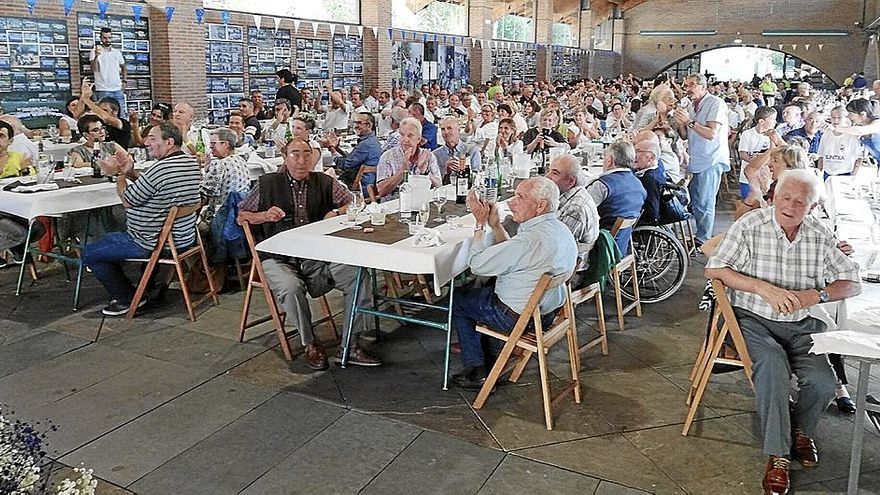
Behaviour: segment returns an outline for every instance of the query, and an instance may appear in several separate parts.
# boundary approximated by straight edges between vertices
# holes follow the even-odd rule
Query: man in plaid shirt
[[[773,206],[749,213],[733,224],[706,264],[706,278],[721,280],[730,290],[730,299],[753,362],[753,380],[763,435],[763,450],[769,457],[763,484],[767,493],[787,493],[789,486],[788,471],[792,454],[805,468],[815,467],[818,463],[817,451],[812,439],[821,412],[834,396],[836,379],[826,356],[809,354],[812,343],[811,333],[824,331],[825,324],[808,315],[808,308],[816,304],[839,300],[860,294],[859,267],[837,247],[838,242],[831,230],[809,214],[817,204],[823,187],[811,170],[792,170],[784,173],[777,184]],[[798,376],[799,387],[796,404],[789,406],[791,372]]]

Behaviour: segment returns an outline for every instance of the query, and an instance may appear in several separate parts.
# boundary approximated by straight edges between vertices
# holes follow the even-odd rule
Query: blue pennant
[[[109,2],[103,1],[104,2],[99,1],[97,3],[100,16],[100,19],[105,20],[106,20],[106,17],[107,9],[109,6]]]
[[[230,19],[230,12],[225,10],[221,12],[221,19],[224,24],[228,24]]]
[[[197,24],[201,25],[203,22],[204,17],[205,13],[205,9],[203,8],[195,8],[195,13]]]
[[[136,24],[140,23],[141,19],[142,12],[143,6],[141,5],[132,5],[131,8],[134,18]]]
[[[175,8],[174,6],[166,6],[165,9],[165,14],[166,22],[170,23],[172,20],[174,14]]]
[[[27,4],[29,13],[32,15],[34,14],[37,2],[37,0],[27,0]]]
[[[76,0],[64,0],[64,10],[66,17],[71,12],[74,6]]]

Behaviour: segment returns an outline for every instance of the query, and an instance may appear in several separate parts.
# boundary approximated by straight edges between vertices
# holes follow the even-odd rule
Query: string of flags
[[[403,41],[440,42],[446,45],[466,45],[469,38],[472,48],[479,44],[481,49],[490,48],[523,50],[528,49],[534,50],[546,48],[571,54],[590,50],[557,45],[482,39],[463,36],[419,32],[407,30],[388,28],[387,33],[389,41]],[[263,29],[263,17],[272,17],[275,32],[281,28],[283,22],[289,19],[293,23],[294,33],[298,34],[301,26],[304,22],[310,25],[313,35],[317,36],[322,24],[326,26],[332,37],[341,28],[347,37],[353,34],[351,24],[338,24],[326,22],[309,21],[252,14],[253,22],[257,29]],[[205,23],[206,9],[200,7],[193,10],[193,19],[197,25]],[[108,9],[111,2],[98,0],[96,3],[100,19],[106,19]],[[141,22],[144,5],[134,4],[130,6],[135,22]],[[164,11],[166,22],[170,23],[175,19],[176,7],[166,4]],[[79,0],[62,0],[66,17],[72,12]],[[229,10],[219,10],[220,21],[224,24],[230,23],[232,14]],[[30,14],[34,14],[38,6],[38,0],[25,0]],[[379,26],[368,26],[375,40],[379,38]],[[353,26],[358,37],[364,37],[364,25]]]
[[[736,43],[729,43],[723,44],[719,43],[711,44],[704,43],[701,50],[706,50],[727,47],[746,47],[771,49],[772,44],[758,44]],[[778,51],[784,51],[788,46],[792,52],[797,50],[800,45],[805,51],[809,51],[812,45],[808,43],[803,45],[797,44],[777,44],[775,46]],[[693,50],[699,50],[701,45],[697,43],[685,44],[676,44],[670,43],[667,45],[669,50],[677,50],[675,49],[685,50],[689,47]],[[819,44],[815,45],[820,52],[824,49],[825,44]],[[656,43],[656,49],[660,50],[664,47],[664,43]]]

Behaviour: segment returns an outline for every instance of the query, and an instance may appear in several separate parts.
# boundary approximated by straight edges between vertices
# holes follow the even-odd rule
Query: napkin
[[[270,163],[266,160],[260,157],[257,152],[252,152],[249,157],[247,163],[250,167],[252,165],[259,166],[266,173],[276,172],[278,168],[274,165]]]
[[[24,185],[13,188],[11,192],[21,193],[25,193],[41,191],[48,191],[55,190],[59,189],[59,185],[55,182],[52,182],[44,184],[37,184],[25,186]]]
[[[432,247],[440,245],[444,243],[439,234],[435,229],[428,228],[424,228],[412,237],[412,242],[415,247]]]

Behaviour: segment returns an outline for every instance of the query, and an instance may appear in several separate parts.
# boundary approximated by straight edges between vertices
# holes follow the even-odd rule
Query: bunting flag
[[[708,49],[709,48],[709,44],[704,44],[703,47],[704,49]]]
[[[433,40],[435,43],[436,41],[437,43],[438,37],[435,33],[433,36]]]
[[[819,44],[817,45],[820,51],[824,48],[824,44]]]
[[[428,39],[428,35],[425,33],[423,33],[422,38],[423,43],[426,43]]]
[[[393,38],[393,30],[392,28],[388,28],[387,31],[389,40],[392,40]]]
[[[141,19],[142,12],[143,6],[141,5],[132,5],[131,8],[134,19],[136,23],[140,23]]]
[[[674,45],[673,44],[669,44],[669,48],[671,51],[674,47]]]
[[[484,47],[484,40],[480,39],[479,42],[481,49],[485,48]]]
[[[778,47],[778,48],[780,51],[783,50],[784,46],[783,44],[779,44]]]
[[[657,45],[657,49],[660,50],[661,46],[662,45],[658,43]]]
[[[329,30],[332,38],[335,35],[335,31],[337,26],[334,24],[328,24]]]
[[[27,0],[27,4],[29,13],[32,15],[34,14],[37,2],[37,0]]]
[[[357,28],[358,36],[362,38],[363,36],[363,26],[357,26]]]
[[[343,27],[345,37],[348,37],[349,35],[350,30],[350,26],[347,24],[346,23]]]
[[[274,19],[273,17],[274,25],[274,29],[276,33],[279,29],[280,25],[282,21],[282,18],[275,17]]]
[[[76,0],[64,0],[64,10],[65,16],[68,16],[69,14],[72,10],[74,6]]]
[[[471,38],[472,46],[472,48],[474,48],[476,44],[476,40],[475,38]]]
[[[692,43],[692,47],[695,51],[697,47],[697,45],[695,42],[693,45]]]
[[[319,26],[317,22],[311,22],[312,27],[314,36],[317,36],[318,28]]]
[[[301,21],[299,19],[295,19],[293,20],[295,33],[298,33]]]
[[[253,20],[257,30],[259,31],[261,29],[261,25],[262,17],[259,15],[254,14],[253,16]]]
[[[197,24],[201,25],[203,22],[205,13],[205,9],[203,8],[195,8],[195,13]]]
[[[681,44],[680,46],[682,50],[684,50],[686,46],[685,44]]]
[[[808,51],[810,47],[810,44],[805,44],[804,47],[806,51]]]
[[[166,6],[165,9],[165,14],[166,22],[170,23],[172,20],[174,14],[175,8],[176,7],[170,6]]]
[[[224,24],[228,24],[230,20],[230,12],[226,10],[222,10],[220,15],[222,23]]]
[[[374,35],[374,39],[377,39],[378,37],[378,27],[376,26],[372,26],[371,28]]]
[[[797,48],[797,44],[792,44],[792,50],[796,50]]]
[[[97,4],[100,16],[100,19],[105,20],[106,20],[106,15],[107,9],[109,5],[109,2],[105,1],[98,1]]]
[[[770,46],[770,44],[766,44],[766,49],[770,49],[771,44]]]

